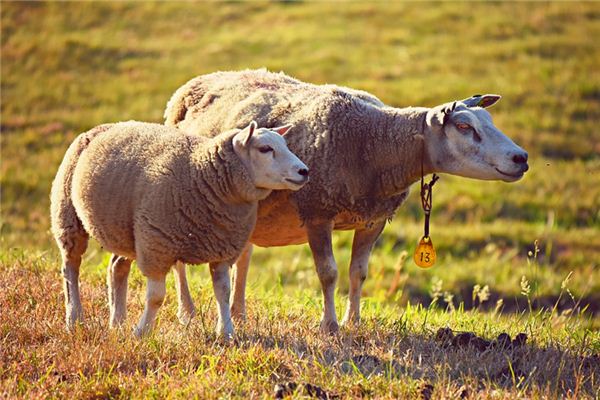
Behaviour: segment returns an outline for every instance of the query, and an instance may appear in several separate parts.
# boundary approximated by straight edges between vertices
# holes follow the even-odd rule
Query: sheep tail
[[[78,136],[69,147],[62,161],[52,185],[51,194],[51,229],[59,247],[63,253],[70,253],[77,247],[87,243],[87,235],[79,218],[73,204],[71,195],[72,191],[72,181],[75,168],[82,153],[97,135],[109,129],[114,124],[105,124],[96,127]]]

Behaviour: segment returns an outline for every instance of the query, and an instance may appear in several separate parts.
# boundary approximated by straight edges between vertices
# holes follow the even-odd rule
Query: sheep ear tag
[[[421,195],[422,207],[424,211],[424,234],[418,244],[413,257],[414,262],[421,268],[428,268],[433,266],[436,260],[436,253],[431,239],[429,235],[430,230],[429,228],[432,205],[432,188],[433,186],[439,178],[436,174],[433,174],[432,180],[426,185],[422,173],[421,184]]]
[[[436,260],[436,252],[430,237],[428,236],[423,236],[420,240],[415,251],[413,258],[414,262],[421,268],[429,268],[433,266]]]

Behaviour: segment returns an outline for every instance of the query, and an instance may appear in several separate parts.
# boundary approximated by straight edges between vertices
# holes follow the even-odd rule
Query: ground
[[[600,394],[600,131],[596,128],[600,117],[600,41],[600,9],[596,3],[425,3],[387,4],[282,2],[201,4],[177,3],[1,3],[1,183],[0,250],[0,396],[5,397],[254,397],[272,397],[276,386],[297,387],[294,397],[314,394],[314,384],[331,396],[385,398],[597,398]],[[439,258],[434,268],[418,269],[410,259],[422,230],[422,214],[415,190],[385,230],[372,255],[363,298],[363,322],[334,336],[320,336],[318,328],[322,299],[308,246],[258,249],[253,257],[248,287],[248,321],[238,325],[235,341],[227,344],[212,334],[217,312],[206,266],[191,267],[191,288],[200,313],[187,328],[178,324],[172,277],[155,334],[138,342],[130,332],[141,312],[145,282],[135,267],[130,278],[129,317],[123,330],[109,330],[105,283],[107,255],[93,242],[83,264],[81,282],[86,322],[71,333],[65,332],[59,257],[49,230],[49,187],[65,149],[77,134],[101,123],[131,119],[160,122],[168,97],[186,80],[209,71],[264,67],[316,83],[335,83],[369,91],[391,106],[431,106],[477,93],[500,93],[504,98],[491,110],[496,125],[530,153],[531,171],[518,183],[482,182],[444,175],[435,187],[431,233]],[[347,296],[351,233],[337,232],[333,241],[340,271],[337,305],[341,317]],[[528,335],[525,345],[477,347],[481,340],[495,340],[502,333]],[[472,332],[479,337],[471,345],[445,341],[437,335],[447,326],[456,334]]]

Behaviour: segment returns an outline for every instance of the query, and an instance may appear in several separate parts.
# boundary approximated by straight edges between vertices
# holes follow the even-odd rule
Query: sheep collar
[[[432,206],[432,188],[439,178],[439,176],[434,173],[430,182],[425,184],[424,175],[424,170],[425,144],[423,141],[421,159],[421,188],[420,192],[421,202],[425,217],[424,222],[424,233],[417,246],[413,258],[415,262],[419,267],[426,268],[432,267],[436,259],[436,253],[429,235],[429,225]]]
[[[439,180],[439,176],[434,173],[429,183],[425,183],[423,173],[421,176],[421,187],[420,192],[421,202],[425,217],[424,226],[424,237],[427,238],[429,237],[429,223],[430,215],[432,207],[432,189],[434,184]]]

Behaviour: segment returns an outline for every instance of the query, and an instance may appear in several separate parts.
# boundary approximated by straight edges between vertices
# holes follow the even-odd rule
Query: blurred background
[[[443,175],[435,188],[431,231],[439,257],[435,267],[421,271],[410,259],[422,230],[422,215],[416,189],[385,230],[373,254],[365,290],[367,309],[377,302],[429,304],[434,298],[444,307],[477,305],[511,312],[527,306],[527,296],[535,307],[559,303],[562,310],[586,303],[597,327],[600,310],[600,46],[600,8],[597,3],[353,3],[222,3],[216,4],[172,3],[23,3],[1,2],[1,178],[0,260],[3,270],[24,260],[42,259],[37,268],[59,270],[58,254],[49,231],[49,190],[54,175],[69,143],[80,133],[100,123],[128,120],[162,122],[162,112],[173,91],[192,77],[214,71],[264,67],[313,83],[334,83],[372,92],[390,106],[431,106],[479,93],[500,93],[504,98],[490,110],[497,126],[530,153],[531,169],[518,183],[483,182]],[[248,283],[250,296],[272,290],[273,284],[286,293],[305,292],[316,299],[321,291],[307,245],[256,250]],[[335,234],[335,249],[340,271],[339,293],[345,296],[352,235],[343,232]],[[104,281],[106,256],[95,244],[86,256],[82,281]],[[193,268],[191,280],[208,280],[207,268]],[[138,272],[134,273],[134,286],[144,284]]]

